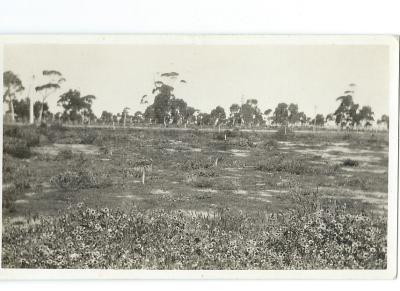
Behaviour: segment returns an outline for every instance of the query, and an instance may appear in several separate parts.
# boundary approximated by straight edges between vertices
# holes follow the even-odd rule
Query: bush
[[[58,142],[62,143],[61,140],[64,139],[67,131],[67,128],[62,125],[63,124],[58,123],[54,123],[47,127],[46,134],[45,134],[51,142]]]
[[[4,154],[8,154],[14,157],[22,159],[26,159],[31,157],[31,152],[29,147],[26,142],[20,139],[16,138],[5,137],[3,143],[3,152]]]
[[[184,160],[186,161],[181,164],[181,169],[184,171],[189,171],[202,169],[206,169],[210,168],[214,166],[214,164],[211,160],[207,160],[198,158],[195,158],[190,160]]]
[[[66,171],[57,175],[52,177],[50,183],[54,185],[63,190],[68,190],[75,191],[80,189],[95,188],[99,187],[100,183],[96,175],[92,171],[88,170],[80,170],[76,171]]]
[[[96,139],[98,136],[97,132],[92,130],[86,130],[81,134],[80,139],[81,137],[81,144],[93,144]]]
[[[193,187],[200,188],[212,188],[214,185],[214,181],[212,179],[205,177],[198,177],[191,182],[191,183]]]
[[[238,138],[234,138],[229,140],[229,144],[236,147],[253,147],[256,145],[247,137],[240,137]]]
[[[268,151],[277,149],[279,144],[278,143],[276,140],[272,139],[268,139],[260,143],[258,146],[259,147],[263,149],[268,150]]]
[[[359,166],[359,161],[351,159],[347,159],[343,161],[342,166],[349,167],[355,167]]]
[[[225,137],[227,137],[226,133],[218,132],[219,133],[214,133],[213,135],[213,139],[218,140],[225,140]]]
[[[213,168],[199,168],[201,169],[197,169],[193,171],[192,170],[192,175],[194,175],[200,177],[215,177],[219,175],[217,169]]]
[[[9,128],[5,130],[4,135],[9,137],[14,138],[21,140],[26,143],[27,147],[38,146],[40,143],[40,135],[39,131],[36,127],[32,126],[27,126],[23,127],[15,127]]]
[[[15,212],[16,208],[15,209],[15,204],[17,192],[18,191],[14,184],[9,185],[11,186],[5,187],[3,185],[2,200],[2,207],[4,210],[8,210],[10,212]]]
[[[57,160],[69,160],[73,158],[73,154],[72,150],[68,149],[64,149],[59,152],[58,153],[56,157]]]
[[[266,160],[260,162],[256,165],[256,169],[260,171],[273,172],[285,172],[298,175],[303,174],[312,173],[313,169],[309,166],[308,166],[304,160],[300,160],[282,156],[283,155],[278,155],[270,157]]]

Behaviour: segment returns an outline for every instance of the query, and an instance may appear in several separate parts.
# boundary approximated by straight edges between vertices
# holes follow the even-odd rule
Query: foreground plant
[[[128,213],[116,210],[87,208],[82,203],[58,217],[43,217],[31,224],[12,225],[6,220],[4,224],[2,261],[5,268],[98,268],[121,269],[382,269],[386,268],[386,220],[363,212],[354,213],[345,207],[327,208],[319,207],[308,198],[302,199],[301,203],[308,206],[276,214],[271,214],[265,217],[252,217],[240,211],[221,209],[213,215],[192,217],[181,211],[168,212],[160,209],[144,211],[135,209]]]

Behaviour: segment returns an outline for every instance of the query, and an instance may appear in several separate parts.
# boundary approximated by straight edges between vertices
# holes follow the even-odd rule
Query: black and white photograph
[[[118,270],[255,271],[260,277],[273,272],[310,271],[370,271],[371,278],[395,275],[398,160],[398,38],[393,36],[202,36],[167,36],[55,37],[1,37],[3,86],[2,167],[1,268],[9,271],[18,270]]]

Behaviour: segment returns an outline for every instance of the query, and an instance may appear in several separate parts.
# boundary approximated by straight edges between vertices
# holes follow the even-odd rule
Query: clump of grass
[[[59,151],[56,157],[56,160],[69,160],[73,158],[73,154],[72,150],[68,149],[64,149],[64,150]]]
[[[339,180],[338,184],[339,186],[348,187],[359,188],[357,189],[367,190],[370,188],[371,184],[371,183],[370,179],[362,177],[346,177],[346,178]]]
[[[295,158],[286,157],[282,155],[277,155],[268,158],[265,160],[261,161],[256,165],[256,169],[260,171],[271,172],[285,172],[298,175],[303,174],[307,174],[312,172],[312,168],[306,164],[304,160],[295,159]]]
[[[75,191],[81,189],[96,188],[100,186],[101,184],[97,176],[92,171],[88,170],[84,170],[72,171],[68,170],[54,176],[50,179],[50,183],[65,191]]]
[[[184,161],[181,165],[181,169],[184,171],[189,171],[203,169],[208,169],[214,166],[214,164],[211,160],[196,158],[192,158],[194,159],[189,159]]]
[[[193,170],[188,174],[186,176],[186,182],[190,184],[194,187],[201,188],[209,188],[215,185],[215,182],[213,178],[217,177],[219,173],[218,172],[215,168],[203,168],[199,169]]]
[[[80,137],[81,141],[80,142],[81,144],[85,144],[89,145],[93,144],[98,136],[99,136],[97,132],[92,130],[86,130],[80,133]]]
[[[215,185],[214,188],[218,190],[236,190],[240,187],[239,186],[236,181],[232,180],[218,180]]]
[[[214,185],[215,184],[213,180],[209,178],[205,177],[197,177],[197,178],[192,180],[191,183],[192,186],[198,188],[212,188]]]
[[[351,159],[346,159],[342,162],[342,166],[349,167],[355,167],[359,166],[359,161]]]
[[[275,139],[269,139],[260,143],[260,144],[257,146],[261,148],[269,151],[277,149],[279,144],[278,143]]]

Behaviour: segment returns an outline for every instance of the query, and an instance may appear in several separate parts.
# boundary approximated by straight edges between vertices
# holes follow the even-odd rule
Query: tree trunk
[[[34,118],[33,103],[32,97],[30,97],[29,100],[29,123],[32,124],[34,123]]]
[[[144,186],[145,182],[145,170],[143,167],[142,174],[142,183]]]
[[[14,113],[14,108],[11,96],[10,97],[10,104],[9,102],[10,106],[11,118],[11,123],[14,123],[15,122]]]
[[[43,112],[44,102],[42,102],[39,113],[38,123],[41,124],[42,122],[42,118]]]

